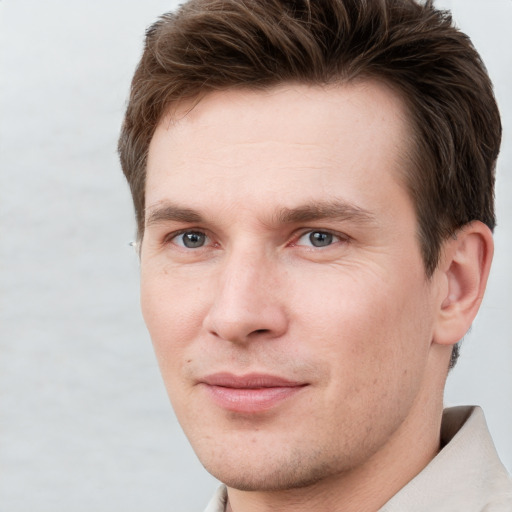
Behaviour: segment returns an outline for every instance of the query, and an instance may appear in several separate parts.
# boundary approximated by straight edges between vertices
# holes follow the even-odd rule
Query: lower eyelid
[[[293,246],[304,246],[316,249],[326,248],[340,242],[348,242],[351,238],[346,235],[327,230],[322,230],[318,229],[316,230],[311,230],[303,232],[292,239],[291,244]],[[179,244],[175,242],[175,239],[187,233],[200,233],[206,236],[204,245],[194,249],[199,249],[210,247],[218,247],[219,243],[214,243],[212,239],[205,231],[191,229],[187,229],[166,234],[162,240],[162,246],[171,244],[184,249],[192,249],[194,248],[187,248],[183,243]],[[321,247],[316,247],[312,245],[299,243],[301,239],[315,232],[328,234],[334,237],[331,244]]]
[[[348,241],[349,237],[327,230],[322,230],[318,229],[316,230],[311,230],[304,232],[297,237],[293,245],[307,245],[299,243],[301,239],[305,237],[305,236],[309,236],[313,233],[321,233],[325,234],[332,235],[333,239],[329,245],[323,246],[328,247],[335,244],[335,243]],[[320,249],[323,247],[316,247],[308,244],[308,246]]]

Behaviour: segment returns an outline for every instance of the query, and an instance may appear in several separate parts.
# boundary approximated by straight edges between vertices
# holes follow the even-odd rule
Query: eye
[[[207,243],[209,239],[205,233],[197,231],[187,231],[176,235],[171,239],[173,243],[181,247],[189,249],[194,249],[203,247]]]
[[[302,245],[311,246],[317,248],[326,247],[335,243],[341,241],[341,237],[327,231],[311,231],[302,235],[298,240],[296,245]]]

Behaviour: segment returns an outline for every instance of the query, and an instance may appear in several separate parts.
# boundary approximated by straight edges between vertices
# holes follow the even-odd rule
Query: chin
[[[249,491],[270,492],[309,487],[319,482],[343,471],[338,464],[321,462],[317,460],[306,460],[298,454],[288,460],[272,460],[268,458],[252,463],[245,457],[237,463],[224,461],[219,464],[203,464],[207,471],[229,487],[243,491]]]

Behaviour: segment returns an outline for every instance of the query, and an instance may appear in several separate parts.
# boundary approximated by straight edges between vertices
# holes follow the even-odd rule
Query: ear
[[[463,338],[471,326],[482,301],[490,269],[494,249],[494,245],[491,231],[486,225],[479,221],[475,221],[460,229],[453,238],[447,240],[443,243],[441,261],[435,272],[439,274],[435,277],[441,280],[442,285],[437,307],[437,320],[434,331],[433,342],[442,345],[453,345]]]

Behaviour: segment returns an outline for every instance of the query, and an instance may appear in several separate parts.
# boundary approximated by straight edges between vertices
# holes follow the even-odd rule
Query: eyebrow
[[[276,224],[294,224],[329,219],[340,221],[350,221],[360,224],[371,224],[376,222],[376,218],[372,213],[353,204],[342,201],[331,201],[327,202],[314,202],[293,208],[284,207],[279,209],[273,219]],[[198,211],[171,203],[164,203],[162,206],[149,207],[147,218],[145,223],[146,227],[165,222],[204,223],[204,218]]]
[[[148,209],[149,211],[145,223],[146,227],[161,223],[174,221],[178,222],[193,223],[201,223],[204,219],[198,212],[189,208],[179,206],[174,204],[166,203],[164,205]]]
[[[360,224],[371,224],[376,222],[375,216],[369,211],[347,202],[343,201],[332,201],[328,202],[315,202],[293,208],[281,208],[278,213],[276,221],[285,224],[291,224],[329,219],[341,221],[351,221]]]

